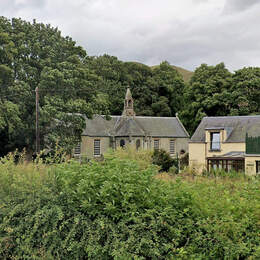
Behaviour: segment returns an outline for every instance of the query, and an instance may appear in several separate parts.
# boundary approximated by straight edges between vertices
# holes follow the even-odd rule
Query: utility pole
[[[35,148],[36,156],[40,151],[40,141],[39,124],[39,91],[37,86],[35,90],[36,98],[36,150]]]

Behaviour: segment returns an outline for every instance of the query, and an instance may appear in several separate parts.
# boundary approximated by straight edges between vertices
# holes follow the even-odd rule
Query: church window
[[[100,156],[101,152],[100,145],[100,139],[95,139],[94,142],[94,156]]]
[[[159,139],[155,139],[154,142],[154,150],[158,150],[159,148]]]
[[[138,150],[140,148],[141,144],[140,139],[137,139],[136,142],[136,150]]]
[[[173,154],[175,154],[175,140],[170,140],[170,152],[171,156]]]
[[[124,148],[125,146],[125,141],[126,140],[122,139],[120,141],[120,147]]]

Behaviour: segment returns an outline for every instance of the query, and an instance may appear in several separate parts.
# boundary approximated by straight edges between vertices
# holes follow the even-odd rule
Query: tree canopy
[[[99,80],[99,76],[91,72],[86,64],[87,55],[85,50],[79,46],[69,37],[63,37],[58,29],[35,21],[31,23],[15,18],[11,21],[1,16],[0,21],[0,89],[1,99],[0,134],[5,137],[3,145],[1,147],[1,154],[13,149],[25,147],[33,150],[35,134],[35,95],[34,91],[37,86],[40,90],[40,123],[42,146],[43,148],[43,137],[53,145],[54,141],[67,144],[69,149],[80,137],[81,131],[84,126],[84,119],[81,115],[85,115],[91,117],[93,113],[99,111],[94,111],[96,100],[102,100],[97,98],[97,92],[95,86]],[[62,130],[57,122],[62,122]]]
[[[120,115],[123,109],[123,104],[126,88],[130,85],[135,103],[135,111],[137,115],[150,116],[174,116],[178,113],[188,131],[192,134],[196,128],[203,116],[247,115],[260,113],[260,68],[244,68],[232,73],[221,63],[214,66],[203,64],[197,68],[189,81],[185,82],[175,67],[164,61],[159,65],[152,67],[136,62],[124,62],[113,56],[107,54],[100,56],[88,56],[85,50],[69,37],[64,37],[57,28],[34,21],[31,23],[15,18],[11,20],[0,16],[0,156],[17,148],[21,149],[25,147],[30,150],[34,150],[35,142],[35,87],[39,88],[41,148],[52,147],[57,143],[69,152],[80,140],[80,136],[85,125],[85,117],[91,118],[93,114]]]

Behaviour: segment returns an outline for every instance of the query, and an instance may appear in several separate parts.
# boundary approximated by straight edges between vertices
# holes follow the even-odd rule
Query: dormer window
[[[210,135],[210,150],[215,151],[219,151],[220,149],[220,132],[211,132]]]

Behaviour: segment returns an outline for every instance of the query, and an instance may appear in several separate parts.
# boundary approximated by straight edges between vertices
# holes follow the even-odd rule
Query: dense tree
[[[5,150],[10,147],[10,141],[14,140],[18,128],[22,127],[22,122],[20,117],[21,113],[21,110],[18,104],[13,103],[13,94],[10,90],[15,84],[14,70],[12,70],[12,66],[14,59],[15,54],[16,56],[17,51],[9,33],[5,32],[1,29],[5,26],[8,28],[11,28],[6,19],[1,19],[0,22],[0,137],[0,155],[4,154]]]
[[[190,82],[185,89],[185,106],[181,113],[181,117],[190,133],[193,133],[195,129],[201,120],[205,116],[224,116],[229,114],[231,110],[231,100],[232,102],[231,92],[232,74],[226,69],[224,64],[221,63],[215,66],[210,66],[203,64],[195,70]]]
[[[244,68],[235,72],[233,76],[232,83],[232,114],[245,115],[249,114],[260,113],[260,68],[254,68],[250,67],[248,68]]]
[[[164,61],[157,67],[153,69],[152,77],[149,81],[151,88],[153,92],[153,97],[154,97],[152,106],[154,115],[161,116],[175,116],[175,113],[180,111],[182,108],[182,96],[184,89],[184,82],[181,76],[168,62]]]
[[[152,71],[150,67],[140,63],[134,62],[127,62],[123,64],[126,69],[127,77],[127,81],[132,90],[133,97],[135,101],[135,111],[137,115],[148,116],[154,115],[154,113],[151,107],[152,99],[152,98],[154,94],[149,83],[149,78],[153,77],[152,76]]]
[[[83,114],[90,117],[94,112],[95,102],[97,99],[97,93],[94,86],[99,80],[98,76],[92,73],[86,65],[86,52],[80,47],[69,37],[62,37],[57,28],[53,28],[49,25],[33,22],[32,24],[19,19],[8,20],[1,16],[0,21],[0,72],[1,98],[6,93],[6,101],[1,104],[0,109],[9,111],[12,117],[5,114],[8,121],[2,117],[0,119],[0,127],[1,135],[9,137],[6,141],[9,145],[9,149],[4,149],[3,153],[18,147],[25,147],[32,149],[34,144],[35,128],[33,123],[35,119],[35,95],[34,91],[37,86],[40,90],[40,112],[41,138],[43,141],[43,135],[52,133],[47,140],[54,140],[51,137],[55,136],[61,140],[72,139],[70,145],[80,138],[81,129],[84,127],[83,120],[79,114]],[[58,120],[68,127],[71,131],[62,131],[58,124],[53,124],[54,120]],[[70,138],[72,132],[75,138]],[[74,121],[82,123],[76,125]],[[10,134],[13,133],[12,140]]]
[[[122,114],[123,106],[123,100],[128,82],[126,77],[127,75],[125,71],[124,64],[123,62],[118,60],[116,57],[107,55],[96,57],[89,57],[89,61],[88,65],[91,70],[102,79],[96,85],[96,90],[101,93],[105,94],[107,97],[108,108],[111,114],[118,115]]]
[[[115,57],[107,55],[105,55],[98,57],[94,57],[91,59],[90,66],[98,76],[102,77],[103,81],[99,88],[100,92],[107,94],[110,104],[109,109],[112,114],[121,114],[123,109],[123,103],[126,87],[130,85],[135,102],[135,110],[137,115],[150,116],[166,116],[175,115],[176,112],[180,111],[182,102],[182,94],[184,87],[184,82],[180,74],[167,62],[162,62],[158,67],[154,68],[135,62],[124,62],[120,61]]]
[[[39,87],[40,99],[40,117],[41,147],[54,146],[57,142],[68,151],[78,142],[85,124],[84,117],[90,117],[95,113],[121,115],[123,108],[123,101],[126,89],[130,85],[135,103],[135,110],[137,115],[150,116],[173,116],[178,112],[188,131],[192,134],[203,116],[246,115],[260,113],[260,68],[244,68],[232,74],[225,67],[223,63],[213,66],[203,64],[196,69],[190,81],[185,83],[182,77],[175,68],[165,61],[158,66],[151,67],[135,62],[124,62],[113,56],[108,55],[89,57],[84,49],[76,44],[70,37],[63,37],[58,29],[35,21],[31,23],[15,18],[10,20],[0,16],[0,156],[16,148],[21,149],[25,147],[31,150],[34,148],[35,132],[35,88]]]

